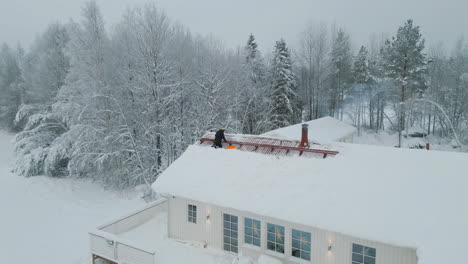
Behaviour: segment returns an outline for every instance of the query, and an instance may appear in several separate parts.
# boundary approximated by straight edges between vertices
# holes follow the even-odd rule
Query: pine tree
[[[272,129],[274,129],[290,125],[300,121],[300,113],[299,102],[297,94],[297,87],[295,74],[292,71],[290,52],[286,45],[285,41],[282,39],[276,42],[272,63],[271,76],[271,92],[270,96],[271,104],[271,115]]]
[[[263,96],[265,92],[266,84],[266,68],[254,36],[251,34],[249,37],[243,53],[245,60],[243,63],[243,74],[247,76],[245,87],[241,93],[241,105],[240,112],[242,127],[242,132],[248,134],[258,134],[264,132],[266,127],[265,116],[267,107]]]
[[[397,83],[400,88],[399,95],[398,124],[399,136],[399,141],[398,146],[401,147],[401,140],[402,132],[405,128],[405,115],[406,117],[405,103],[409,98],[415,95],[421,95],[426,87],[425,76],[427,72],[427,61],[426,56],[423,52],[425,46],[425,42],[421,35],[419,26],[414,26],[412,20],[408,20],[403,26],[398,29],[397,35],[390,40],[387,40],[383,53],[385,75],[391,78]]]

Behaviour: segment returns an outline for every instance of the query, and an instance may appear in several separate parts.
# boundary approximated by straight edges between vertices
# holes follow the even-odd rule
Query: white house
[[[210,149],[213,133],[207,133],[201,140],[193,145],[158,178],[152,187],[162,198],[139,210],[101,226],[90,233],[91,253],[95,262],[126,264],[223,263],[218,259],[222,256],[231,258],[248,257],[254,261],[268,257],[270,264],[274,258],[281,263],[359,264],[412,264],[461,263],[465,260],[460,252],[466,252],[468,239],[468,154],[375,147],[336,143],[329,145],[307,144],[303,147],[304,141],[241,135],[226,135],[229,141],[236,144],[236,149]]]

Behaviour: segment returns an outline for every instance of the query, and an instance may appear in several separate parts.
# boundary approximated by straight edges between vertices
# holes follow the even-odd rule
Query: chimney
[[[308,136],[308,124],[302,124],[302,134],[301,141],[299,147],[309,147]]]

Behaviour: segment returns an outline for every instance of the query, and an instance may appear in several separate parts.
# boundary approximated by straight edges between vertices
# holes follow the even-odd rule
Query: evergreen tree
[[[427,61],[426,56],[423,52],[425,46],[425,42],[421,35],[419,26],[414,26],[412,20],[408,20],[403,26],[398,29],[397,35],[390,40],[387,40],[383,53],[385,75],[393,79],[399,86],[399,98],[398,121],[399,141],[398,146],[401,147],[401,138],[402,132],[405,128],[405,115],[406,117],[405,103],[407,99],[415,95],[421,95],[426,87],[425,76],[427,72]]]
[[[240,113],[243,133],[250,134],[258,134],[264,132],[267,126],[266,117],[266,104],[264,95],[266,86],[266,72],[265,65],[254,36],[251,34],[244,49],[245,60],[243,64],[243,72],[247,77],[245,88],[241,92],[241,104]]]
[[[368,57],[368,53],[367,49],[363,46],[362,45],[358,53],[354,62],[353,71],[353,76],[355,83],[360,84],[370,84],[372,81],[372,77],[371,77],[369,64]]]
[[[270,95],[271,105],[271,117],[272,129],[274,129],[290,125],[300,121],[300,113],[299,102],[297,94],[297,87],[295,74],[293,72],[291,63],[290,52],[286,45],[285,41],[282,39],[276,42],[275,49],[271,65],[271,91]]]

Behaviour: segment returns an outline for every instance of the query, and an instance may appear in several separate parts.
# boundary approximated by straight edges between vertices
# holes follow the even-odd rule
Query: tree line
[[[350,36],[345,30],[321,24],[308,26],[301,35],[300,46],[293,51],[283,39],[277,40],[272,54],[262,55],[253,35],[249,36],[245,46],[236,50],[225,49],[216,39],[192,34],[186,27],[174,22],[153,4],[128,9],[118,24],[107,31],[98,6],[92,1],[84,4],[81,22],[53,23],[37,39],[29,51],[3,45],[0,52],[0,126],[16,133],[17,173],[25,176],[46,175],[53,177],[72,177],[91,178],[108,187],[125,188],[141,184],[149,185],[191,144],[208,130],[223,127],[234,133],[258,134],[292,124],[325,116],[351,120],[356,126],[376,131],[391,129],[403,135],[410,127],[419,126],[429,134],[449,136],[454,132],[462,136],[459,141],[467,141],[468,103],[468,48],[461,38],[449,57],[441,47],[427,49],[419,28],[410,20],[406,21],[391,39],[374,38],[368,46],[361,46],[355,54]]]

